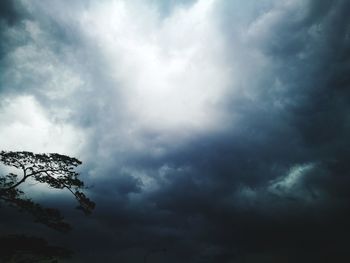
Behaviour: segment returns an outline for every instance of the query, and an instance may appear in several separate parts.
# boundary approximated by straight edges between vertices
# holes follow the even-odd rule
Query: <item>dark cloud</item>
[[[73,103],[75,99],[52,100],[57,106],[71,101],[74,113],[68,120],[76,126],[91,129],[86,148],[87,163],[84,170],[91,195],[97,204],[96,214],[85,220],[68,211],[66,216],[77,226],[69,243],[86,262],[95,262],[103,256],[106,262],[117,259],[123,262],[141,261],[148,253],[153,262],[333,262],[349,260],[346,241],[349,230],[349,186],[350,126],[349,95],[350,40],[349,1],[329,1],[324,0],[292,5],[270,3],[259,7],[243,6],[249,15],[239,20],[235,5],[223,4],[225,10],[218,8],[218,21],[226,38],[227,46],[234,47],[226,56],[231,66],[240,65],[238,77],[242,89],[228,94],[223,104],[229,116],[222,130],[194,136],[181,145],[171,139],[165,140],[152,127],[140,133],[141,140],[147,147],[141,149],[119,138],[124,136],[122,126],[127,123],[118,112],[123,111],[123,105],[114,106],[119,100],[114,100],[119,91],[114,89],[115,82],[108,80],[106,71],[97,65],[104,65],[105,61],[97,51],[87,54],[92,47],[98,49],[98,45],[83,43],[83,36],[73,36],[79,30],[47,15],[40,23],[43,31],[55,28],[49,35],[56,55],[66,62],[74,52],[78,60],[87,62],[73,64],[75,71],[85,76],[90,88],[96,85],[105,89],[76,92],[85,103]],[[247,37],[236,38],[240,28],[246,33]],[[152,154],[152,149],[162,149],[161,154]],[[42,96],[42,105],[50,104]],[[236,16],[238,27],[233,26]],[[85,47],[76,52],[75,47]],[[6,16],[15,17],[10,11]],[[234,48],[241,48],[237,55]],[[171,6],[170,1],[164,8]]]
[[[1,1],[0,8],[0,20],[5,21],[7,24],[12,25],[16,23],[20,18],[20,16],[18,10],[16,9],[17,3],[17,1],[5,0],[3,1]]]
[[[350,9],[346,1],[311,3],[309,12],[298,20],[281,20],[271,32],[274,42],[270,44],[269,37],[263,45],[265,54],[275,63],[275,74],[286,88],[279,94],[273,94],[272,88],[262,88],[261,99],[267,107],[245,98],[236,104],[232,103],[232,111],[238,111],[245,117],[238,124],[239,128],[224,134],[200,138],[181,149],[155,161],[151,158],[141,157],[132,165],[150,165],[158,168],[163,164],[169,165],[167,176],[158,180],[161,188],[149,196],[159,209],[169,211],[183,224],[180,228],[186,232],[186,237],[193,240],[189,243],[197,252],[190,262],[224,262],[235,259],[239,262],[255,262],[276,260],[298,262],[342,260],[347,257],[344,242],[349,226],[346,222],[349,218],[348,207],[349,201],[345,189],[349,187],[347,159],[349,155],[348,124],[349,113],[348,104],[349,99],[347,74],[349,63],[349,29],[346,12]],[[318,168],[303,179],[300,183],[303,190],[302,196],[296,197],[297,189],[277,195],[266,190],[273,180],[288,172],[291,166],[309,162],[315,162]],[[238,190],[243,186],[248,186],[254,196],[244,202],[242,207],[235,203],[242,197]],[[283,100],[285,95],[288,99],[282,109],[271,106],[277,98]],[[202,218],[194,226],[189,223],[191,218]],[[307,194],[315,201],[310,203],[306,201]],[[199,244],[204,243],[204,248]]]
[[[5,32],[10,26],[10,28],[16,25],[22,18],[22,11],[19,7],[19,5],[18,1],[5,0],[0,2],[0,36],[2,40],[0,44],[0,59],[4,58],[3,57],[9,49],[11,44],[6,41],[4,41],[6,38],[5,34],[4,30]],[[1,87],[0,90],[2,89]]]

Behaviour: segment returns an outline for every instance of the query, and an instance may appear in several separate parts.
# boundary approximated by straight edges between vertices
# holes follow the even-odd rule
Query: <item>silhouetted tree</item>
[[[85,187],[83,182],[79,178],[79,174],[74,169],[82,163],[78,159],[56,153],[44,154],[36,154],[26,151],[12,152],[0,151],[0,163],[18,169],[20,173],[13,173],[11,172],[6,175],[0,175],[0,200],[10,206],[29,213],[33,215],[36,222],[41,223],[51,228],[65,233],[71,229],[70,225],[65,221],[59,210],[52,208],[45,208],[31,199],[26,197],[24,192],[21,186],[31,179],[38,183],[47,184],[49,187],[57,189],[67,189],[74,197],[78,203],[77,209],[81,210],[86,214],[90,214],[95,207],[95,203],[88,198],[82,191]],[[61,258],[68,257],[71,253],[68,249],[48,246],[44,239],[33,237],[27,237],[23,235],[9,235],[11,236],[0,237],[1,256],[13,260],[9,262],[40,262],[47,259],[51,262],[58,262],[50,259],[57,257]],[[21,246],[11,246],[16,243],[21,244]],[[38,253],[41,249],[43,253]]]
[[[46,154],[36,154],[24,151],[18,152],[8,152],[2,151],[0,154],[0,161],[5,165],[15,167],[21,171],[21,175],[11,173],[0,177],[0,200],[4,201],[10,205],[29,212],[34,215],[36,221],[45,224],[50,227],[63,231],[69,230],[69,224],[62,222],[63,218],[57,209],[45,208],[29,199],[24,197],[24,193],[19,187],[30,178],[39,183],[45,183],[51,187],[57,189],[67,189],[75,198],[79,204],[77,208],[81,210],[86,214],[90,214],[96,204],[84,195],[82,191],[84,184],[79,178],[79,174],[74,169],[82,163],[78,159],[56,153]]]

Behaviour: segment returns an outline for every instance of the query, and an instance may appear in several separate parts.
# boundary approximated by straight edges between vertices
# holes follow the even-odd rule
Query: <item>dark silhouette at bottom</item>
[[[32,237],[23,235],[8,235],[0,237],[0,262],[15,262],[32,263],[45,261],[46,262],[54,263],[61,259],[67,259],[72,257],[73,253],[71,250],[62,247],[56,246],[50,246],[45,239],[36,237]]]

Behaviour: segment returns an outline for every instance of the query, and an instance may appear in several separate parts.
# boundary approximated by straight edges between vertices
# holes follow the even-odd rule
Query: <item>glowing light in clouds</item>
[[[59,152],[71,154],[77,154],[81,148],[83,143],[82,140],[83,136],[82,131],[68,124],[57,123],[50,119],[43,109],[32,96],[20,96],[13,99],[6,99],[0,102],[0,144],[3,150],[13,150],[22,151],[22,150],[38,152]]]
[[[115,81],[115,85],[125,102],[125,114],[129,115],[130,120],[139,126],[163,129],[199,129],[212,127],[221,115],[219,105],[227,87],[230,71],[224,62],[224,48],[222,39],[216,27],[213,17],[215,1],[202,0],[191,6],[179,7],[168,17],[162,18],[155,7],[146,6],[139,2],[135,5],[130,1],[115,1],[99,3],[87,10],[80,18],[80,22],[89,41],[95,44],[109,64],[108,73]]]

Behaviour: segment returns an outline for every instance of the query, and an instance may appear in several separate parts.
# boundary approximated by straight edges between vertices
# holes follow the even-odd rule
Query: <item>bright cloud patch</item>
[[[140,5],[135,6],[132,2],[116,1],[99,3],[88,10],[79,18],[88,40],[93,43],[108,61],[108,73],[115,82],[115,89],[121,89],[121,94],[126,105],[125,112],[135,122],[142,127],[151,127],[157,129],[209,128],[215,124],[221,113],[218,106],[227,88],[230,69],[224,62],[223,44],[213,16],[214,1],[202,0],[188,8],[178,7],[170,16],[163,19],[155,7]]]
[[[303,178],[308,173],[314,169],[315,165],[314,163],[310,163],[306,164],[296,165],[291,168],[286,175],[282,177],[277,179],[271,184],[270,189],[271,191],[276,192],[291,191],[297,187],[300,182]]]
[[[45,113],[44,109],[40,106],[32,96],[20,96],[14,99],[6,99],[1,102],[0,107],[0,145],[2,146],[2,150],[16,150],[20,151],[24,150],[36,152],[55,152],[76,155],[83,144],[82,132],[68,124],[62,124],[53,122]]]

